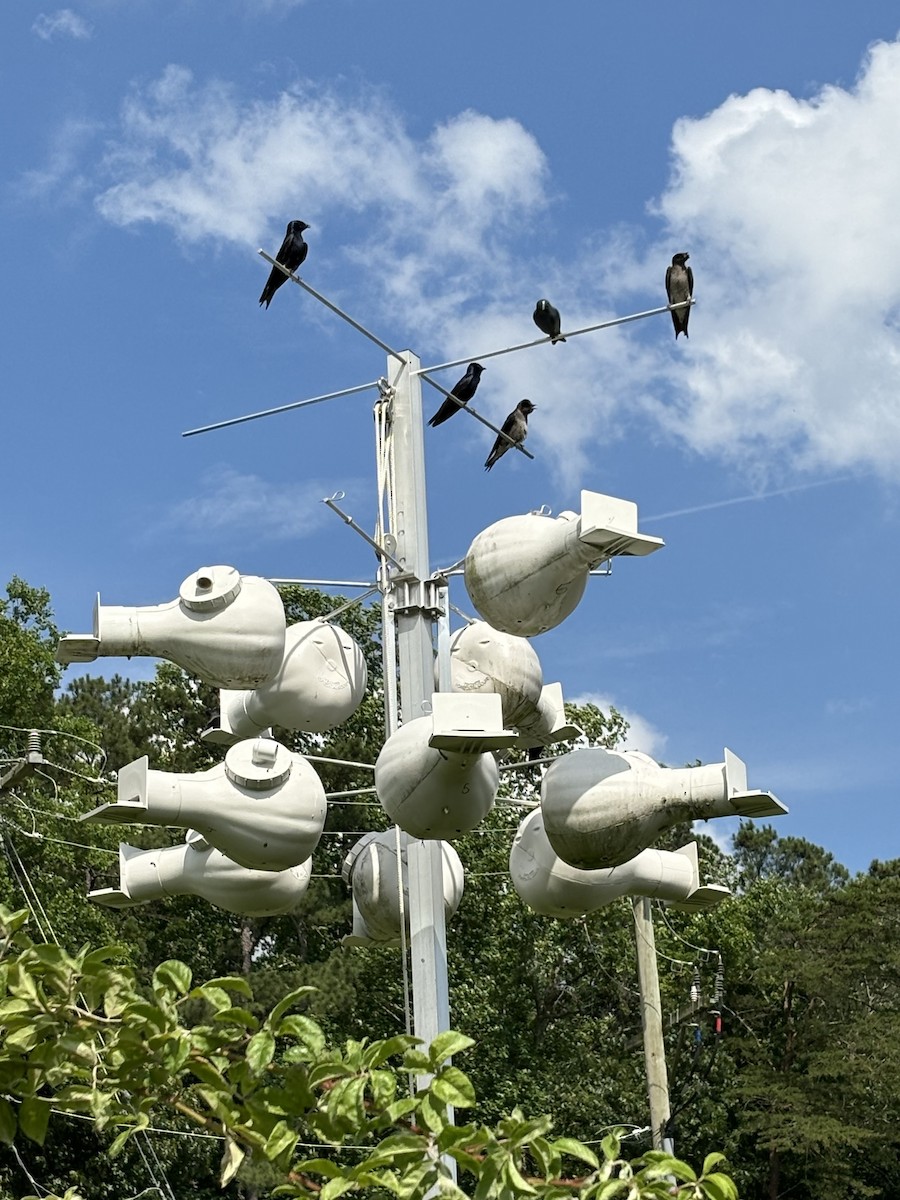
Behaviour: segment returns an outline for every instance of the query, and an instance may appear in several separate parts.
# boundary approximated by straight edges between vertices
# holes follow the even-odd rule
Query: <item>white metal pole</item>
[[[431,613],[426,606],[424,581],[429,577],[429,565],[422,401],[418,358],[406,350],[399,373],[395,362],[388,360],[388,372],[394,387],[392,436],[394,457],[393,498],[395,553],[404,566],[404,576],[393,575],[392,582],[400,677],[400,709],[402,723],[428,714],[434,689],[434,658]],[[410,838],[407,845],[414,1032],[427,1043],[450,1026],[441,847],[439,841],[423,841]]]

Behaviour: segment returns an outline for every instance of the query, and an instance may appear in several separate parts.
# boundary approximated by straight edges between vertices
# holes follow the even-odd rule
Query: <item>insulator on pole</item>
[[[692,1003],[697,1003],[700,997],[701,989],[701,982],[699,968],[695,966],[693,972],[690,990],[690,998]]]

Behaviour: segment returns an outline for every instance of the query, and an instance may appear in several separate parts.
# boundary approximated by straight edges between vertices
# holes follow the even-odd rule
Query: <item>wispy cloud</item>
[[[70,204],[79,202],[92,184],[85,161],[88,146],[98,131],[98,126],[86,119],[72,116],[66,119],[52,134],[45,160],[42,165],[25,172],[11,184],[11,193],[23,200]]]
[[[732,465],[763,492],[777,494],[785,477],[868,471],[900,481],[900,408],[895,401],[900,365],[900,277],[892,266],[900,255],[900,162],[882,151],[894,136],[900,93],[900,42],[874,45],[854,87],[826,87],[808,100],[764,88],[729,98],[704,118],[678,121],[673,132],[672,181],[653,206],[658,234],[637,228],[591,232],[570,262],[554,258],[546,246],[523,254],[522,229],[557,201],[545,154],[519,121],[464,110],[417,138],[384,94],[298,84],[270,98],[248,98],[229,82],[197,79],[182,66],[169,66],[153,84],[132,89],[102,161],[95,203],[104,218],[122,225],[150,222],[166,225],[183,241],[277,246],[286,217],[301,216],[313,226],[310,238],[339,244],[320,270],[335,281],[354,273],[354,300],[396,314],[408,335],[459,357],[529,339],[534,300],[545,294],[559,306],[567,329],[648,307],[661,300],[663,270],[674,249],[689,249],[697,281],[691,340],[676,343],[666,316],[491,361],[487,414],[500,419],[526,394],[540,407],[529,442],[570,482],[596,483],[592,474],[616,441],[636,431]]]
[[[818,480],[783,488],[719,500],[708,503],[657,514],[644,518],[645,523],[701,513],[739,504],[762,501],[771,498],[783,496],[812,489],[849,481],[852,476],[842,476],[832,479]]]
[[[182,536],[208,537],[212,533],[225,529],[236,537],[251,533],[255,539],[265,541],[305,538],[318,531],[326,518],[326,511],[321,502],[323,496],[330,493],[327,485],[314,480],[288,484],[263,479],[253,474],[242,474],[225,464],[205,473],[201,478],[198,492],[175,503],[149,531],[151,537],[168,534],[175,530]]]
[[[829,699],[825,705],[825,716],[841,719],[858,716],[871,711],[875,704],[871,697],[856,697],[854,698],[839,698]]]
[[[92,34],[92,28],[89,22],[71,9],[65,8],[49,14],[39,13],[32,26],[32,32],[42,40],[50,40],[56,37],[68,37],[78,40],[85,40],[90,38]]]

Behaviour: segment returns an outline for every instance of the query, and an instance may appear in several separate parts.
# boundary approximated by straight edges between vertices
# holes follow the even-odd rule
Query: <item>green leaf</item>
[[[224,1151],[220,1166],[220,1187],[224,1188],[229,1184],[236,1174],[245,1156],[245,1152],[231,1137],[227,1137]]]
[[[379,1156],[386,1153],[405,1152],[414,1152],[422,1156],[427,1152],[429,1141],[426,1137],[412,1133],[401,1133],[392,1135],[382,1140],[377,1146],[377,1152]]]
[[[643,1161],[652,1163],[667,1174],[671,1174],[679,1180],[693,1182],[697,1181],[697,1174],[690,1165],[672,1156],[660,1151],[649,1151],[643,1157]]]
[[[266,1157],[271,1161],[275,1159],[287,1150],[293,1151],[299,1138],[298,1134],[289,1128],[285,1121],[281,1120],[273,1128],[267,1140],[263,1151]]]
[[[194,1057],[190,1060],[189,1069],[201,1082],[216,1088],[228,1089],[228,1084],[224,1077],[215,1066],[205,1059]]]
[[[309,1159],[297,1163],[295,1168],[299,1173],[324,1175],[329,1178],[335,1178],[343,1174],[342,1166],[332,1160],[324,1159]]]
[[[392,1056],[405,1054],[408,1049],[415,1045],[420,1044],[421,1040],[412,1036],[403,1034],[376,1042],[365,1052],[365,1065],[371,1069],[379,1066]]]
[[[293,1037],[307,1046],[312,1053],[318,1056],[325,1048],[325,1037],[320,1026],[309,1017],[297,1014],[293,1014],[282,1019],[275,1032],[280,1036],[286,1036]]]
[[[9,1145],[14,1141],[17,1127],[17,1119],[15,1111],[6,1099],[0,1097],[0,1142]]]
[[[435,1104],[434,1098],[430,1092],[426,1092],[418,1105],[418,1110],[421,1122],[433,1133],[440,1134],[444,1128],[448,1124],[447,1117],[443,1104]]]
[[[327,1110],[332,1117],[343,1121],[352,1127],[365,1122],[365,1112],[363,1097],[366,1081],[365,1077],[352,1077],[337,1084],[330,1092],[327,1099]]]
[[[712,1173],[702,1178],[699,1185],[704,1196],[712,1200],[738,1200],[738,1193],[736,1185],[729,1177],[721,1173]]]
[[[317,990],[311,986],[301,986],[287,993],[273,1008],[264,1023],[271,1028],[275,1030],[283,1015],[300,1000]]]
[[[402,1064],[404,1068],[409,1071],[420,1072],[429,1072],[431,1069],[431,1062],[429,1056],[423,1052],[418,1050],[409,1050],[404,1054]]]
[[[207,1002],[217,1013],[232,1008],[232,1000],[225,989],[211,984],[195,987],[190,993],[190,999],[201,999]]]
[[[468,1077],[456,1067],[446,1065],[432,1081],[431,1090],[442,1102],[462,1108],[474,1106],[476,1101],[474,1089]]]
[[[0,923],[4,936],[9,937],[20,929],[28,922],[30,914],[27,909],[18,910],[14,912],[5,908],[0,908]]]
[[[122,945],[111,944],[91,950],[83,956],[81,967],[84,974],[89,975],[96,973],[99,968],[114,959],[121,960],[125,954],[125,949]]]
[[[205,986],[214,987],[231,991],[235,991],[248,998],[252,998],[252,990],[249,983],[245,978],[238,976],[225,976],[213,978],[207,981]]]
[[[19,1127],[25,1135],[38,1144],[43,1145],[45,1139],[51,1108],[50,1101],[36,1097],[29,1097],[24,1099],[19,1107]]]
[[[623,1127],[619,1127],[606,1135],[601,1141],[601,1147],[604,1157],[607,1162],[612,1162],[619,1158],[621,1146],[621,1136],[625,1131]]]
[[[385,1108],[385,1116],[392,1124],[396,1124],[401,1118],[412,1112],[418,1107],[418,1100],[408,1097],[394,1101]]]
[[[714,1167],[726,1160],[726,1156],[720,1152],[713,1152],[706,1155],[704,1159],[701,1174],[705,1176],[711,1173]]]
[[[500,1172],[500,1164],[496,1158],[491,1157],[484,1162],[477,1187],[474,1194],[474,1200],[487,1200],[496,1193]]]
[[[450,1029],[438,1035],[432,1042],[429,1049],[429,1056],[434,1067],[438,1067],[448,1058],[476,1044],[473,1039]]]
[[[275,1039],[270,1030],[264,1028],[253,1035],[248,1042],[245,1056],[248,1064],[253,1072],[259,1074],[273,1061],[275,1050]]]
[[[442,1131],[438,1138],[438,1148],[442,1153],[460,1145],[467,1146],[473,1144],[475,1128],[473,1125],[462,1126],[448,1125]]]
[[[611,1200],[618,1195],[627,1192],[629,1184],[625,1181],[620,1179],[612,1179],[601,1184],[598,1189],[591,1189],[590,1194],[592,1200]]]
[[[127,1005],[122,1014],[124,1020],[131,1028],[139,1023],[152,1025],[158,1031],[162,1031],[168,1027],[168,1021],[164,1012],[158,1007],[141,1000]]]
[[[352,1181],[342,1176],[330,1180],[323,1186],[319,1195],[321,1200],[334,1200],[354,1186]]]
[[[537,1189],[532,1185],[522,1176],[513,1160],[511,1158],[506,1161],[503,1172],[512,1188],[518,1193],[526,1195],[537,1195]]]
[[[216,1012],[213,1016],[213,1021],[223,1024],[234,1024],[250,1030],[256,1030],[259,1026],[258,1020],[249,1010],[238,1007],[232,1007]]]
[[[595,1169],[599,1168],[599,1162],[594,1152],[588,1146],[577,1140],[566,1136],[555,1140],[551,1143],[551,1147],[556,1153],[568,1155],[586,1163]]]
[[[21,1026],[7,1034],[4,1043],[7,1049],[12,1048],[24,1052],[33,1048],[41,1040],[41,1031],[38,1025],[29,1023]]]
[[[107,1151],[109,1157],[114,1158],[120,1153],[131,1136],[138,1131],[136,1126],[130,1125],[117,1135]]]
[[[23,999],[11,998],[0,1003],[0,1020],[3,1020],[18,1013],[24,1013],[32,1010],[32,1004]]]
[[[561,1168],[561,1162],[560,1155],[554,1152],[549,1142],[544,1137],[538,1136],[532,1140],[529,1148],[540,1172],[544,1175],[545,1179],[555,1178],[559,1173]]]
[[[154,991],[169,988],[173,988],[178,994],[186,994],[190,989],[192,978],[192,973],[190,969],[185,963],[172,959],[161,963],[153,973],[153,985]]]

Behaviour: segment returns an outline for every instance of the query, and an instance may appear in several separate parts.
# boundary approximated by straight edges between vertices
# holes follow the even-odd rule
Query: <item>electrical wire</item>
[[[601,970],[614,985],[622,996],[630,1000],[632,996],[640,996],[639,990],[629,987],[609,971],[602,959],[599,952],[590,935],[587,924],[587,918],[583,917],[579,922],[589,946]]]
[[[23,1161],[18,1149],[14,1143],[10,1143],[10,1148],[20,1168],[36,1193],[42,1193],[45,1195],[50,1195],[52,1191],[39,1183],[30,1172]]]
[[[663,921],[670,933],[685,945],[692,949],[697,951],[710,959],[721,957],[720,951],[698,946],[691,942],[677,931],[672,925],[667,916],[665,903],[657,900],[657,911],[661,914]]]
[[[48,915],[33,884],[27,869],[10,837],[6,834],[0,833],[3,849],[14,877],[25,897],[26,902],[36,926],[45,942],[53,942],[58,944],[59,940]],[[138,1131],[134,1140],[148,1174],[156,1190],[171,1200],[176,1199],[151,1141],[144,1131]],[[159,1179],[150,1160],[151,1156],[155,1160],[157,1169],[165,1187],[160,1186]]]

